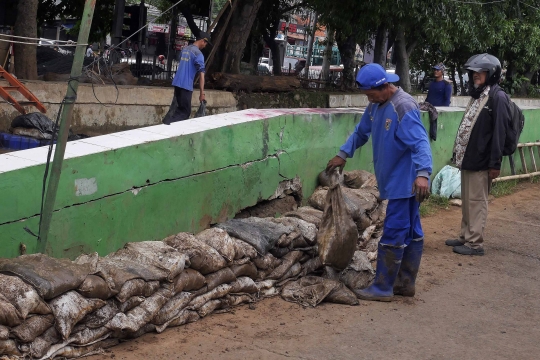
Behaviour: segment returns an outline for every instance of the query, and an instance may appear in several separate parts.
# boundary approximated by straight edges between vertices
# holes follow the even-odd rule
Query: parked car
[[[47,39],[43,38],[40,38],[39,42],[39,46],[50,47],[64,55],[67,55],[72,54],[72,51],[67,50],[61,47],[61,46],[65,44],[65,42],[60,42],[56,40]]]
[[[273,70],[272,66],[269,65],[269,60],[271,60],[267,57],[261,57],[259,58],[258,67],[258,72],[263,75],[268,75],[272,74],[272,70]]]

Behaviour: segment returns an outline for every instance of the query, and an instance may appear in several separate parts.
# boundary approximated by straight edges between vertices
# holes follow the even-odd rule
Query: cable
[[[540,10],[540,8],[530,5],[520,0],[518,0],[518,2],[524,5],[536,10]]]
[[[77,43],[71,40],[56,40],[40,38],[36,38],[19,36],[1,33],[0,32],[0,36],[4,36],[9,37],[24,39],[40,41],[44,40],[45,41],[54,41],[60,43],[77,44]]]
[[[485,2],[473,1],[466,1],[454,0],[450,0],[457,3],[467,4],[471,4],[484,5],[498,3],[504,2],[507,0],[497,0]]]
[[[46,47],[57,46],[67,47],[86,46],[90,44],[74,44],[76,45],[68,44],[43,44],[26,42],[12,41],[14,40],[4,39],[0,38],[0,42],[14,43],[21,44],[39,46],[44,46]]]

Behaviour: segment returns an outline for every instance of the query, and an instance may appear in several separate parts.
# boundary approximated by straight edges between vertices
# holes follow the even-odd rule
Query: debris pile
[[[379,200],[377,190],[363,181],[354,189],[343,187],[344,196],[360,235],[351,263],[341,273],[323,266],[317,249],[317,233],[323,214],[320,199],[327,188],[321,186],[308,201],[312,206],[301,207],[278,218],[256,218],[233,219],[196,234],[180,233],[160,241],[129,243],[114,253],[101,258],[97,253],[81,255],[75,261],[51,258],[41,254],[24,255],[14,259],[0,259],[0,356],[46,359],[59,357],[74,358],[98,353],[124,340],[138,337],[149,332],[161,333],[167,328],[197,321],[214,312],[228,311],[233,307],[277,295],[305,306],[315,306],[323,301],[356,306],[358,301],[350,288],[366,287],[375,275],[372,266],[385,210],[385,203]]]

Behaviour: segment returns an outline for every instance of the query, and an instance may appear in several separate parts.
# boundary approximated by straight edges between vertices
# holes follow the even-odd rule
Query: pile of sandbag
[[[41,254],[23,255],[16,259],[0,259],[0,355],[38,359],[61,357],[72,358],[98,353],[120,341],[137,337],[149,332],[162,333],[166,328],[194,322],[214,312],[224,312],[236,306],[276,295],[305,306],[315,306],[323,301],[352,305],[359,303],[351,289],[366,287],[373,278],[374,272],[370,262],[370,253],[376,250],[377,233],[384,214],[383,206],[377,199],[375,187],[360,187],[368,198],[362,204],[356,197],[350,202],[363,212],[355,215],[358,228],[365,225],[358,240],[358,247],[349,265],[341,272],[323,266],[318,252],[317,236],[323,213],[314,207],[302,207],[279,218],[257,218],[233,219],[196,234],[180,233],[160,241],[129,243],[119,250],[104,257],[93,254],[82,255],[74,261],[51,258]],[[314,206],[318,194],[309,199]]]

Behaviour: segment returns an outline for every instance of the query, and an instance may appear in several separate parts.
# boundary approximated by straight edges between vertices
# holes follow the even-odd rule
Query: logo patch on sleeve
[[[392,120],[390,119],[386,119],[385,125],[385,129],[388,131],[390,128]]]

